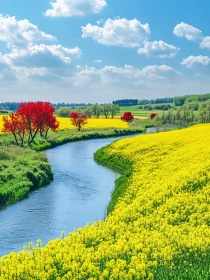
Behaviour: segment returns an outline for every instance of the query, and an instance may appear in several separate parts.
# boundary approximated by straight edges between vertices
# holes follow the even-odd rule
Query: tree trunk
[[[29,146],[32,144],[39,130],[39,128],[37,128],[34,134],[33,136],[32,134],[32,137],[29,142],[29,144],[28,142]]]
[[[15,138],[16,144],[18,147],[19,145],[16,134],[14,132],[13,134]]]

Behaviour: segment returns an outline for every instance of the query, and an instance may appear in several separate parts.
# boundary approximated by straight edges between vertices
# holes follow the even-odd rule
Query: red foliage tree
[[[121,120],[128,122],[131,122],[134,118],[134,117],[131,112],[126,112],[122,115],[124,116],[121,116]]]
[[[151,114],[150,115],[150,119],[154,119],[157,115],[158,114],[153,113]]]
[[[7,133],[9,133],[13,135],[18,146],[23,146],[24,144],[24,139],[27,134],[26,121],[22,116],[17,114],[18,113],[13,113],[8,116],[4,116],[3,119],[3,127],[2,132]]]
[[[48,102],[27,102],[21,103],[16,113],[3,118],[3,132],[7,132],[13,134],[15,138],[17,145],[19,145],[18,139],[21,138],[22,147],[24,142],[24,138],[27,134],[28,138],[28,145],[31,145],[39,132],[41,136],[46,138],[49,130],[50,129],[54,131],[60,126],[53,114],[54,112],[54,107]]]
[[[28,138],[28,144],[30,145],[32,144],[38,132],[41,136],[46,138],[48,133],[49,129],[51,129],[55,131],[59,126],[59,124],[56,119],[53,115],[54,111],[54,107],[48,102],[42,102],[38,101],[40,102],[35,102],[21,103],[17,111],[18,114],[22,116],[26,119],[26,125],[28,132],[29,137]]]
[[[72,112],[70,115],[72,125],[76,127],[78,130],[79,132],[83,126],[84,127],[87,123],[87,116],[83,114],[81,116],[80,114],[76,112]]]

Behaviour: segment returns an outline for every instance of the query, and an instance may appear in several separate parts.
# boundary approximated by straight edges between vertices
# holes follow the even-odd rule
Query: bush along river
[[[69,143],[46,151],[49,163],[51,164],[54,175],[54,181],[46,187],[31,192],[28,198],[11,205],[0,211],[0,256],[4,255],[14,251],[19,251],[31,241],[36,246],[36,240],[40,238],[44,245],[50,240],[59,237],[63,230],[66,235],[75,228],[82,227],[88,222],[92,223],[99,219],[104,219],[106,212],[106,208],[110,200],[115,181],[119,176],[119,174],[109,169],[99,165],[94,161],[93,156],[96,151],[102,147],[107,145],[116,140],[118,138],[106,138],[104,139],[92,140]]]

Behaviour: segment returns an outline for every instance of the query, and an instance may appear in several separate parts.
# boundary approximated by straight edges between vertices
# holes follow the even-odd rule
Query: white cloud
[[[51,2],[52,9],[47,10],[45,13],[46,16],[53,17],[67,17],[78,16],[82,16],[86,14],[96,14],[102,11],[107,4],[105,0],[56,0],[53,2]]]
[[[202,31],[196,28],[191,25],[187,24],[183,22],[179,23],[181,24],[176,25],[173,32],[176,36],[181,37],[186,37],[188,40],[193,41],[199,40],[202,39]]]
[[[210,49],[210,36],[208,36],[204,37],[204,38],[200,44],[200,48],[203,49]]]
[[[162,41],[155,41],[153,42],[146,42],[143,48],[139,48],[138,51],[139,54],[144,54],[148,56],[152,56],[162,58],[171,57],[169,58],[176,56],[180,49],[172,45],[170,45]]]
[[[47,71],[52,73],[52,69],[63,67],[69,67],[73,59],[78,59],[81,55],[81,51],[78,47],[72,48],[67,48],[59,44],[55,45],[53,41],[58,40],[54,36],[39,30],[37,26],[34,25],[26,19],[22,20],[18,20],[14,17],[0,15],[0,42],[3,42],[7,46],[7,50],[2,53],[0,51],[0,59],[1,77],[5,75],[5,80],[11,77],[11,72],[13,77],[17,79],[30,76],[30,73],[36,73],[36,75],[41,72],[41,76],[48,75]],[[62,72],[66,72],[65,68]],[[22,74],[20,74],[22,70]]]
[[[79,65],[76,67],[63,67],[57,68],[35,67],[31,68],[23,66],[12,66],[11,71],[6,69],[0,72],[0,81],[1,101],[18,101],[41,100],[48,100],[52,102],[84,102],[96,102],[101,103],[110,102],[114,99],[133,98],[144,98],[148,99],[167,96],[176,96],[177,93],[192,94],[192,92],[196,92],[200,93],[207,92],[210,86],[209,76],[195,76],[194,73],[190,76],[186,75],[182,75],[170,66],[166,65],[150,65],[143,68],[137,68],[130,65],[126,65],[122,67],[106,66],[99,69],[92,67],[83,67]],[[17,76],[18,81],[14,81]]]
[[[143,45],[148,39],[150,35],[150,31],[149,24],[143,24],[139,21],[135,19],[133,20],[128,20],[123,18],[121,19],[117,19],[113,20],[109,19],[105,22],[104,26],[102,27],[95,25],[88,24],[82,27],[82,38],[90,37],[97,42],[104,45],[116,46],[131,47],[137,47]]]
[[[80,87],[86,87],[91,85],[95,87],[96,85],[100,84],[105,86],[109,85],[113,85],[123,87],[127,87],[129,88],[146,86],[147,82],[162,80],[180,75],[181,73],[177,72],[174,68],[166,65],[159,65],[161,66],[154,65],[150,65],[144,68],[140,69],[134,67],[130,65],[125,65],[124,67],[106,66],[100,69],[93,67],[89,67],[87,66],[82,68],[81,66],[76,69],[78,70],[70,79],[71,83]]]
[[[96,60],[94,60],[94,63],[102,63],[102,60],[100,59]]]
[[[33,67],[47,67],[47,66],[51,68],[62,65],[70,65],[73,58],[79,58],[81,54],[81,50],[77,47],[72,49],[64,47],[60,45],[48,45],[42,44],[40,45],[34,45],[22,50],[16,49],[12,49],[11,53],[5,54],[0,56],[0,61],[6,64],[11,65],[15,65]]]
[[[159,65],[161,66],[154,65],[150,65],[142,69],[142,73],[143,73],[149,78],[166,78],[172,75],[181,75],[183,74],[177,71],[172,67],[167,65]]]
[[[206,66],[210,65],[210,57],[206,56],[199,55],[201,56],[190,56],[182,61],[181,64],[187,67],[188,68],[192,68],[198,66]]]
[[[0,41],[4,42],[7,46],[9,48],[23,48],[29,45],[37,43],[37,42],[54,41],[56,40],[56,37],[39,30],[37,26],[31,23],[26,19],[18,21],[14,16],[12,17],[8,16],[4,16],[0,14]]]

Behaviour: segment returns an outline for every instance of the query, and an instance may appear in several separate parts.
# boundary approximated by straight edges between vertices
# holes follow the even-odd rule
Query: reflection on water
[[[147,134],[151,134],[161,132],[167,131],[171,130],[176,129],[176,126],[168,125],[170,126],[160,127],[151,127],[147,128],[145,133]]]
[[[115,138],[92,140],[65,144],[56,148],[47,151],[48,159],[52,166],[54,174],[54,181],[48,186],[32,192],[28,198],[7,207],[0,211],[0,255],[6,254],[12,251],[17,251],[22,249],[23,245],[31,241],[35,242],[39,237],[45,245],[48,240],[59,237],[62,230],[67,234],[75,228],[82,227],[88,222],[93,223],[95,220],[104,218],[106,207],[110,199],[110,195],[114,186],[115,179],[120,175],[95,163],[93,156],[94,152],[103,146],[107,145],[117,139]]]

